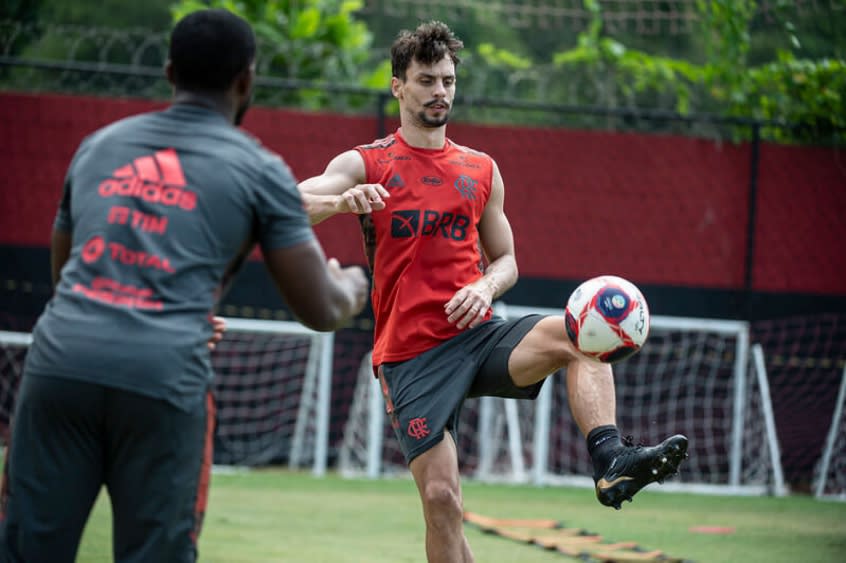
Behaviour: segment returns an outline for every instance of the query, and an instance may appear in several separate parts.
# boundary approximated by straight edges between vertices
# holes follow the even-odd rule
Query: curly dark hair
[[[431,21],[420,24],[413,32],[406,30],[400,31],[391,48],[392,76],[405,80],[407,70],[413,60],[417,60],[419,64],[430,65],[436,63],[446,56],[449,56],[455,65],[459,64],[460,60],[456,53],[464,46],[462,41],[458,39],[445,23],[438,21]]]

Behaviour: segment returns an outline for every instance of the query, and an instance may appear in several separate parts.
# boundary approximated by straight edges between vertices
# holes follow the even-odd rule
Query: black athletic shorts
[[[523,388],[515,386],[508,371],[508,362],[511,352],[528,332],[544,317],[540,315],[530,315],[516,320],[506,320],[496,317],[406,361],[382,364],[377,370],[388,414],[407,463],[440,442],[445,428],[456,438],[459,415],[465,398],[484,396],[524,399],[536,399],[544,380]]]
[[[119,389],[69,379],[23,375],[15,409],[4,483],[5,500],[0,528],[0,562],[69,563],[75,561],[80,538],[92,507],[103,485],[111,498],[114,560],[120,563],[193,563],[197,557],[197,540],[205,510],[211,463],[214,408],[210,394],[188,413],[167,402]]]

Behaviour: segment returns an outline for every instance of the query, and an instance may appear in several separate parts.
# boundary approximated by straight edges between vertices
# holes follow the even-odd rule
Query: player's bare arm
[[[351,150],[340,154],[333,159],[322,174],[300,182],[298,186],[300,190],[306,210],[312,224],[316,224],[334,215],[341,213],[365,214],[383,209],[385,205],[384,201],[389,195],[386,189],[379,184],[367,184],[364,161],[356,150]]]
[[[482,322],[493,301],[514,285],[518,278],[518,274],[512,230],[504,211],[504,183],[496,164],[494,162],[491,194],[479,223],[479,235],[488,263],[483,276],[475,282],[459,290],[445,306],[445,311],[448,316],[448,320],[459,328],[474,327]]]
[[[369,287],[369,283],[362,269],[356,266],[342,267],[333,259],[327,262],[321,245],[315,240],[289,247],[262,250],[268,268],[281,293],[297,319],[310,328],[320,331],[336,330],[352,317],[360,312],[366,303]]]

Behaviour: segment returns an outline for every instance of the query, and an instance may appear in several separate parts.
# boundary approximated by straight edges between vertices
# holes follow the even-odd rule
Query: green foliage
[[[481,2],[464,3],[460,9],[434,3],[425,17],[446,20],[466,45],[459,68],[459,96],[532,101],[611,108],[671,109],[682,114],[705,113],[782,122],[790,126],[765,128],[765,138],[806,142],[843,140],[846,115],[846,53],[844,0],[835,0],[800,9],[794,0],[701,0],[684,4],[696,12],[696,32],[647,34],[619,27],[610,32],[604,28],[603,7],[615,8],[599,0],[581,1],[590,18],[582,31],[565,27],[522,26]],[[362,10],[364,0],[166,0],[124,1],[13,0],[3,4],[0,15],[28,24],[24,33],[12,32],[6,44],[7,55],[36,60],[108,63],[160,68],[166,58],[168,30],[174,21],[192,11],[211,6],[231,10],[251,22],[259,40],[258,69],[259,77],[287,78],[386,91],[390,82],[390,66],[384,46],[376,58],[372,49],[374,32],[382,46],[391,42],[400,28],[413,29],[420,21],[418,12]],[[140,95],[167,95],[167,86],[149,79],[66,72],[59,73],[12,67],[0,70],[0,81],[21,88]],[[308,109],[361,110],[373,103],[376,96],[331,94],[319,87],[291,92],[260,82],[256,101],[270,105],[294,105]],[[458,105],[462,119],[549,125],[551,120],[572,125],[596,126],[595,116],[551,116],[549,112]],[[396,113],[395,103],[387,111]]]
[[[768,135],[782,141],[797,140],[812,141],[816,139],[842,139],[846,128],[846,61],[840,60],[809,61],[796,59],[791,53],[783,52],[777,61],[750,69],[750,91],[745,104],[736,106],[733,110],[738,114],[749,113],[758,118],[770,120],[782,120],[798,126],[795,130],[773,129]]]
[[[704,84],[714,99],[722,105],[730,108],[736,104],[744,104],[750,88],[747,61],[750,43],[748,27],[756,5],[755,0],[697,0],[697,7],[701,18],[703,33],[706,40],[705,49],[708,63],[703,66]]]
[[[613,89],[620,91],[627,100],[653,97],[667,92],[671,93],[676,111],[683,113],[689,112],[693,86],[702,79],[702,70],[689,62],[660,56],[651,55],[645,52],[629,48],[614,39],[602,36],[602,17],[599,5],[595,0],[586,0],[585,5],[591,12],[592,19],[586,31],[578,36],[578,44],[575,48],[555,54],[552,61],[556,67],[572,72],[579,72],[586,80],[593,81],[614,79]],[[612,107],[617,104],[609,103]]]
[[[39,8],[38,2],[30,0],[5,0],[0,6],[0,21],[4,20],[8,20],[26,22],[30,22],[37,19]]]
[[[302,2],[286,0],[214,0],[206,2],[198,0],[181,0],[172,6],[171,12],[175,21],[196,10],[209,7],[226,9],[241,16],[253,25],[262,50],[260,54],[262,70],[275,76],[314,80],[347,80],[356,75],[356,65],[365,60],[371,37],[364,24],[353,19],[352,13],[362,7],[362,0],[306,0]]]
[[[159,30],[164,29],[169,22],[168,7],[171,0],[146,0],[142,2],[128,2],[124,0],[75,1],[63,0],[41,0],[37,2],[20,2],[32,6],[31,11],[38,15],[33,18],[43,23],[50,23],[114,29],[145,28]]]
[[[27,60],[90,64],[97,63],[161,68],[166,57],[164,39],[170,19],[168,7],[171,0],[146,0],[142,2],[127,2],[123,0],[74,1],[62,0],[41,0],[26,2],[12,2],[0,9],[0,20],[3,16],[11,18],[3,27],[1,35],[5,55]],[[118,76],[90,71],[57,72],[17,66],[0,68],[0,88],[36,91],[47,90],[104,95],[124,95],[158,97],[169,94],[165,81],[143,76]]]
[[[768,129],[768,136],[783,141],[810,141],[843,138],[846,112],[846,60],[798,60],[791,50],[802,45],[790,20],[783,22],[786,49],[779,50],[776,60],[753,66],[748,61],[751,41],[749,29],[757,4],[752,0],[699,0],[697,4],[703,17],[703,27],[709,32],[707,46],[710,63],[704,66],[704,84],[722,114],[783,122],[789,127]],[[786,2],[780,0],[776,3],[782,8]]]
[[[365,24],[354,19],[354,13],[362,8],[363,0],[181,0],[170,7],[174,22],[194,11],[210,7],[226,9],[244,18],[253,25],[259,45],[257,72],[261,75],[322,82],[370,85],[383,78],[384,74],[382,66],[372,73],[366,71],[365,64],[368,60],[372,37]],[[332,105],[333,99],[324,92],[313,90],[300,90],[288,103],[297,103],[309,109],[316,109]]]
[[[758,6],[754,0],[698,0],[696,4],[700,16],[707,62],[699,64],[631,49],[619,42],[602,34],[603,20],[598,0],[584,0],[584,6],[591,14],[590,25],[579,35],[577,47],[554,54],[552,62],[555,67],[566,72],[570,80],[582,80],[595,88],[582,91],[582,97],[577,103],[614,107],[625,104],[637,107],[656,107],[655,100],[669,101],[678,113],[687,114],[692,111],[717,113],[721,115],[783,122],[785,126],[766,129],[768,137],[783,141],[807,141],[844,139],[846,123],[846,61],[839,59],[806,60],[797,58],[790,52],[801,44],[790,21],[784,21],[785,50],[779,51],[777,60],[754,66],[747,62],[751,44],[750,24]]]
[[[504,49],[498,48],[491,43],[482,43],[477,47],[477,51],[480,57],[490,66],[511,69],[520,69],[524,70],[530,68],[533,64],[531,59],[519,55]]]
[[[7,18],[23,23],[53,24],[44,29],[39,26],[22,34],[20,45],[13,53],[26,58],[56,60],[94,61],[127,64],[132,60],[131,46],[136,39],[138,29],[163,30],[169,21],[167,7],[170,0],[150,0],[128,3],[123,0],[99,0],[96,4],[92,2],[70,2],[59,0],[43,0],[39,2],[14,2],[0,10],[0,20],[8,8]],[[151,64],[162,64],[157,59]],[[152,61],[138,61],[146,64]]]

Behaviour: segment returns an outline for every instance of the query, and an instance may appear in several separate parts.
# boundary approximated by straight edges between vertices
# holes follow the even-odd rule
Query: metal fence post
[[[742,307],[744,320],[750,321],[752,316],[752,306],[755,258],[756,232],[757,206],[758,180],[760,161],[760,146],[761,142],[760,135],[761,124],[755,121],[752,125],[752,137],[750,149],[750,168],[749,172],[747,222],[745,257],[743,295]]]

